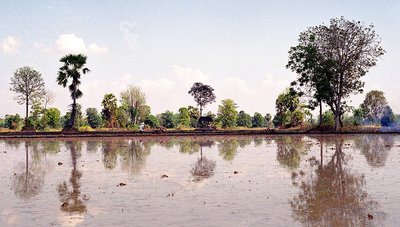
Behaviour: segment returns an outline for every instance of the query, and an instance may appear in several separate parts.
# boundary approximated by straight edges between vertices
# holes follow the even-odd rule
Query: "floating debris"
[[[163,174],[161,177],[161,179],[166,178],[168,178],[168,175]]]
[[[64,164],[62,162],[58,162],[58,166],[60,166]]]
[[[371,220],[373,219],[373,215],[369,213],[368,212],[367,217],[370,221]]]
[[[235,174],[236,174],[240,173],[237,171],[232,172]]]
[[[118,184],[117,187],[119,186],[123,187],[121,186],[126,186],[128,184],[124,183],[122,183],[122,182]]]

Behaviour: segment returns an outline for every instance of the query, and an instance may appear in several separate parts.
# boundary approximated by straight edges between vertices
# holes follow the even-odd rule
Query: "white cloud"
[[[129,46],[132,50],[136,50],[138,47],[138,40],[139,36],[138,34],[133,32],[135,28],[136,24],[135,22],[122,21],[119,25],[119,28],[123,35],[125,42],[127,42]]]
[[[210,79],[208,75],[202,72],[200,69],[196,68],[195,69],[189,68],[185,68],[180,66],[174,65],[172,67],[174,73],[185,86],[190,86],[194,83],[197,82],[208,83]]]
[[[1,49],[3,53],[8,54],[13,54],[18,53],[18,48],[20,44],[20,43],[16,37],[10,36],[9,35],[1,44]]]
[[[94,43],[87,45],[83,38],[79,37],[74,34],[61,34],[55,42],[55,47],[50,46],[46,46],[45,44],[38,42],[34,42],[34,46],[39,50],[46,53],[56,52],[64,54],[77,54],[82,53],[86,54],[90,53],[95,54],[104,54],[109,52],[109,49],[105,46],[99,46],[98,44]]]

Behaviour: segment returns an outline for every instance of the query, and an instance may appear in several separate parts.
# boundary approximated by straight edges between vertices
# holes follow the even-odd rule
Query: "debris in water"
[[[367,217],[370,221],[371,220],[373,219],[373,215],[369,213],[368,212]]]
[[[64,164],[62,162],[58,162],[58,166],[60,166]]]
[[[161,179],[166,178],[168,178],[168,175],[163,174],[161,177]]]
[[[128,184],[124,183],[122,183],[122,182],[118,184],[117,187],[120,186],[126,186]]]
[[[67,207],[68,205],[68,203],[67,202],[63,202],[61,206],[62,207]]]
[[[240,173],[237,171],[232,172],[235,174],[236,174]]]

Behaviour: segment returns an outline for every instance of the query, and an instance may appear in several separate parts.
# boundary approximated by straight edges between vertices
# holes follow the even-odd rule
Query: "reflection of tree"
[[[113,169],[116,167],[117,163],[118,150],[121,149],[126,149],[126,145],[123,140],[108,140],[104,142],[103,142],[102,146],[103,156],[103,163],[106,169]]]
[[[218,147],[219,153],[223,158],[224,160],[229,161],[233,160],[236,155],[239,144],[237,139],[233,138],[226,138],[228,139],[223,139],[219,141]]]
[[[354,143],[356,149],[360,150],[365,157],[369,165],[375,167],[383,167],[387,158],[388,154],[394,143],[394,138],[390,135],[361,135],[355,138]]]
[[[30,143],[25,140],[25,170],[21,173],[16,173],[13,175],[12,188],[16,195],[24,199],[28,199],[39,194],[43,186],[44,182],[44,177],[46,172],[45,167],[46,169],[46,164],[41,162],[41,158],[42,157],[38,156],[31,161],[31,164],[29,161],[29,147]]]
[[[262,145],[262,144],[264,140],[262,137],[255,137],[254,140],[254,146],[257,147],[261,145]]]
[[[191,173],[194,177],[196,181],[200,181],[207,178],[212,177],[210,176],[214,175],[214,170],[216,166],[216,165],[215,161],[208,159],[204,156],[203,158],[203,153],[202,151],[203,145],[202,143],[198,143],[200,144],[200,157],[195,164],[194,168],[190,171]]]
[[[178,141],[179,147],[179,152],[183,153],[192,154],[198,152],[200,147],[199,143],[190,138],[182,138],[182,139]]]
[[[77,159],[79,155],[79,147],[77,143],[71,141],[67,141],[66,144],[67,149],[69,149],[71,153],[71,157],[73,166],[73,168],[71,172],[71,176],[69,181],[71,187],[69,187],[66,181],[59,185],[57,189],[62,203],[61,208],[62,211],[70,213],[79,214],[86,212],[86,206],[84,202],[85,200],[84,196],[81,196],[79,179],[82,177],[82,173],[77,169]]]
[[[335,152],[326,165],[321,162],[312,162],[310,172],[301,177],[299,185],[300,191],[299,195],[294,197],[291,204],[295,218],[308,226],[363,226],[367,225],[367,213],[374,213],[374,220],[380,220],[384,217],[382,213],[374,209],[378,206],[377,202],[372,201],[367,198],[367,193],[361,189],[365,184],[365,178],[361,175],[357,175],[345,168],[345,155],[342,151],[343,142],[343,138],[335,137]]]
[[[122,164],[122,169],[125,170],[130,174],[131,174],[135,175],[140,173],[144,167],[146,163],[147,156],[150,154],[151,150],[152,143],[145,141],[133,139],[128,141],[128,149],[124,149],[122,153],[121,152]]]
[[[88,140],[86,143],[86,149],[88,153],[95,153],[97,152],[99,147],[101,146],[101,142],[96,140]]]
[[[280,136],[275,139],[277,146],[277,159],[280,164],[291,169],[295,169],[298,168],[301,160],[301,155],[305,153],[310,147],[311,146],[305,142],[304,137],[296,136]]]
[[[253,138],[249,137],[239,137],[237,140],[240,148],[243,148],[249,145],[250,145],[253,140]]]

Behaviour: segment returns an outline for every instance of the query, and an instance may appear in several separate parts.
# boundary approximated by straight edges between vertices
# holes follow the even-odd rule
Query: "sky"
[[[309,27],[329,23],[329,19],[343,16],[347,19],[359,21],[366,25],[373,24],[387,53],[378,60],[378,64],[362,79],[365,83],[364,94],[350,96],[351,105],[359,106],[368,90],[382,90],[394,112],[400,113],[399,95],[400,89],[400,1],[347,1],[332,0],[274,1],[207,0],[119,1],[91,1],[40,1],[0,0],[0,116],[7,114],[24,113],[24,105],[18,105],[10,88],[10,79],[18,68],[28,65],[41,72],[47,89],[55,93],[55,102],[49,106],[59,108],[63,115],[68,109],[68,105],[72,103],[68,89],[58,85],[56,81],[58,69],[62,66],[58,59],[69,53],[83,53],[88,56],[87,65],[91,72],[82,76],[81,89],[84,95],[78,101],[84,109],[94,107],[101,111],[101,101],[106,93],[113,93],[120,100],[120,93],[130,85],[140,86],[154,115],[169,110],[176,113],[181,106],[196,105],[188,91],[194,82],[201,82],[212,86],[217,97],[216,102],[205,107],[204,112],[211,111],[216,112],[222,100],[229,98],[237,103],[239,109],[251,114],[255,112],[275,114],[275,99],[296,78],[295,74],[286,68],[289,48],[297,44],[298,35]]]

